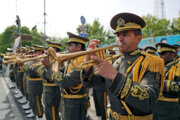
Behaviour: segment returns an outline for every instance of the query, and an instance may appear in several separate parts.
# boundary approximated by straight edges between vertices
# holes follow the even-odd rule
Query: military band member
[[[93,55],[86,55],[86,61],[91,59],[95,60],[98,64],[93,68],[87,68],[83,70],[81,75],[82,81],[84,86],[88,86],[90,87],[96,84],[100,84],[101,82],[106,83],[109,88],[107,90],[111,105],[111,109],[110,111],[111,115],[110,120],[152,120],[152,111],[156,101],[160,93],[161,87],[161,82],[163,82],[163,71],[164,73],[163,64],[163,60],[156,56],[145,53],[141,53],[139,49],[138,50],[138,45],[142,38],[142,34],[141,30],[146,24],[142,18],[134,14],[130,13],[119,13],[112,18],[111,22],[111,26],[115,31],[117,38],[116,43],[121,45],[121,50],[123,55],[116,60],[113,65],[103,59]],[[98,40],[92,40],[89,45],[89,49],[95,49],[94,43],[99,42]]]
[[[147,53],[154,55],[156,55],[157,49],[151,46],[146,46],[148,47],[144,48],[144,51]]]
[[[165,65],[164,80],[164,84],[163,95],[160,96],[156,105],[154,112],[154,120],[179,120],[180,116],[180,106],[178,103],[178,99],[180,91],[179,87],[180,77],[180,64],[174,59],[176,54],[176,47],[165,43],[158,43],[157,45],[156,43],[157,50],[160,56],[164,61]]]
[[[84,56],[81,56],[69,61],[65,67],[64,71],[55,72],[49,69],[45,69],[45,68],[49,68],[49,63],[45,61],[43,61],[44,68],[43,66],[36,66],[34,69],[39,72],[42,76],[44,78],[48,79],[53,82],[53,81],[60,86],[61,90],[61,114],[62,120],[86,120],[87,115],[88,103],[89,98],[88,95],[88,89],[83,86],[82,85],[80,79],[80,72],[73,68],[77,68],[83,61],[84,63]],[[89,41],[89,39],[84,37],[79,36],[69,32],[67,32],[67,33],[69,37],[69,41],[67,42],[67,46],[66,48],[68,52],[68,53],[72,53],[85,50],[85,43]]]
[[[28,85],[27,76],[28,74],[26,72],[25,73],[23,67],[24,67],[29,64],[30,65],[30,62],[22,63],[22,65],[20,66],[20,69],[23,72],[23,78],[22,78],[23,79],[23,94],[26,98],[28,100],[28,93],[26,92],[27,86]],[[34,57],[34,52],[35,52],[34,47],[30,47],[28,48],[27,55],[30,55],[31,56]],[[27,74],[27,75],[26,74]]]
[[[43,91],[43,81],[42,79],[36,71],[32,70],[33,66],[37,61],[36,62],[34,61],[29,61],[31,62],[27,62],[22,66],[22,70],[25,72],[26,76],[26,92],[29,103],[31,108],[32,108],[33,112],[36,116],[40,118],[43,117],[43,111],[44,113],[42,102],[41,100]],[[34,55],[37,56],[38,56],[44,53],[44,49],[46,49],[42,46],[36,45],[33,45],[35,52],[34,50]]]
[[[45,115],[47,120],[60,120],[59,112],[60,102],[60,98],[61,98],[60,94],[60,90],[59,86],[52,81],[50,82],[47,80],[42,80],[44,81],[43,86],[43,102],[45,106]],[[47,41],[48,48],[49,47],[50,47],[54,48],[55,52],[59,52],[61,51],[61,47],[62,45],[58,43],[50,42],[52,41]]]

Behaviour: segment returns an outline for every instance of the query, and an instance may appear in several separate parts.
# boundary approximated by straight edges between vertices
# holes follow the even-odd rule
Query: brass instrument
[[[54,56],[50,56],[49,54],[43,54],[39,56],[30,55],[26,55],[22,56],[21,54],[21,56],[17,56],[16,58],[16,56],[12,56],[13,59],[10,59],[6,61],[3,61],[3,64],[9,63],[13,64],[16,63],[20,64],[30,61],[34,61],[42,58],[49,57],[49,59],[53,59],[54,58],[50,58]],[[53,53],[49,51],[55,50],[53,48],[49,48],[48,51],[48,53]]]
[[[107,60],[107,61],[116,59],[117,58],[120,56],[121,56],[121,46],[119,45],[114,45],[110,46],[101,48],[98,48],[86,51],[82,51],[78,52],[70,53],[65,54],[61,52],[60,53],[56,53],[52,47],[49,47],[48,50],[48,54],[43,54],[43,55],[31,58],[21,59],[20,58],[10,61],[3,61],[3,63],[20,63],[18,64],[24,63],[28,61],[32,61],[47,57],[48,57],[49,61],[52,65],[52,69],[55,71],[58,71],[59,65],[63,62],[68,61],[66,60],[71,60],[80,56],[84,56],[85,55],[94,53],[98,56],[102,58]],[[90,60],[90,61],[82,63],[78,68],[75,69],[81,69],[93,66],[97,64],[94,60]],[[106,56],[106,50],[115,48],[118,47],[119,53],[118,55],[110,55]]]
[[[28,55],[26,56],[25,56],[21,58],[22,57],[17,57],[14,59],[6,61],[3,61],[3,64],[10,63],[20,63],[18,64],[23,63],[30,61],[32,61],[46,57],[47,57],[47,55],[43,55],[35,57],[33,56],[35,55]]]
[[[74,52],[75,53],[61,54],[55,53],[55,51],[53,50],[49,50],[50,53],[49,54],[54,57],[51,57],[55,59],[53,60],[49,60],[55,63],[54,67],[56,67],[52,70],[57,71],[58,67],[57,61],[59,63],[65,62],[64,61],[73,59],[77,57],[82,56],[89,54],[96,53],[97,56],[107,60],[107,61],[111,60],[115,60],[114,59],[119,57],[120,55],[121,57],[121,46],[119,45],[114,45],[110,46],[101,48],[98,48],[86,51]],[[90,60],[90,61],[82,63],[77,69],[81,69],[93,66],[97,64],[94,60]],[[105,50],[106,50],[110,49],[115,48],[118,47],[119,53],[118,55],[112,55],[106,56],[105,54]]]

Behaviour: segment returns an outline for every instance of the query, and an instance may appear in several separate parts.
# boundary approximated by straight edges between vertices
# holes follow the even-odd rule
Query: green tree
[[[157,17],[150,15],[152,14],[148,14],[145,16],[143,16],[143,20],[144,19],[146,23],[146,27],[144,28],[143,29],[143,37],[145,38],[150,37],[163,36],[170,35],[174,34],[172,32],[172,28],[175,28],[175,24],[177,23],[175,20],[173,24],[171,24],[170,20],[164,19],[158,19]],[[176,31],[175,29],[174,31]]]
[[[10,26],[6,28],[4,32],[0,34],[0,53],[5,53],[7,49],[8,48],[12,48],[15,38],[16,34],[17,27],[14,25],[12,26]],[[24,26],[22,26],[21,29],[21,34],[23,35],[27,35],[32,37],[32,39],[33,40],[29,41],[22,40],[21,45],[24,46],[28,45],[29,47],[32,44],[37,44],[42,45],[44,44],[41,36],[44,34],[40,33],[36,30],[34,30],[30,31],[28,27]]]
[[[171,32],[173,35],[180,34],[180,17],[176,18],[174,18],[170,26],[171,30]]]
[[[4,32],[0,35],[1,36],[0,39],[0,53],[5,53],[7,49],[7,48],[11,48],[12,46],[13,41],[13,37],[15,33],[16,29],[16,26],[10,26],[6,28]]]

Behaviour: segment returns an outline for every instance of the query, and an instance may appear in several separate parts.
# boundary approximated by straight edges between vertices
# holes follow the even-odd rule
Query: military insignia
[[[149,97],[149,95],[146,89],[144,88],[139,87],[141,86],[135,85],[134,85],[131,90],[131,95],[134,97],[138,97],[140,101],[141,100],[148,99]]]
[[[119,18],[117,22],[118,26],[120,27],[124,27],[125,25],[125,21],[121,18]]]
[[[55,80],[60,81],[62,80],[62,73],[53,73],[51,77],[51,80]]]
[[[121,93],[121,97],[120,95],[121,99],[122,99],[126,98],[128,94],[132,84],[132,80],[129,78],[127,78],[127,80]]]

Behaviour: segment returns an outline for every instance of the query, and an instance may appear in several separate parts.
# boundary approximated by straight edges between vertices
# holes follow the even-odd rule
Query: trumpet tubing
[[[105,51],[103,50],[111,49],[117,47],[119,48],[119,52],[121,55],[121,46],[119,45],[114,45],[110,46],[101,48],[98,48],[90,50],[77,52],[65,54],[56,54],[56,57],[54,54],[54,59],[55,57],[57,61],[63,61],[75,58],[81,56],[93,53],[95,53],[100,57],[105,58],[106,56],[105,55]]]
[[[65,54],[61,54],[55,53],[56,52],[52,49],[51,48],[49,49],[48,50],[50,54],[50,56],[53,56],[51,57],[55,59],[50,61],[53,61],[50,63],[55,63],[53,62],[58,61],[59,63],[72,59],[82,56],[89,54],[97,53],[96,54],[97,56],[101,58],[106,59],[108,61],[112,61],[114,59],[119,57],[120,55],[121,57],[121,46],[119,45],[114,45],[110,46],[101,48],[98,48],[90,50],[77,52]],[[90,60],[90,61],[82,63],[77,69],[82,69],[93,66],[97,64],[94,60]],[[105,50],[112,49],[112,48],[116,48],[117,46],[119,50],[119,54],[118,55],[114,55],[106,56],[106,54]]]
[[[97,65],[97,63],[93,60],[92,60],[85,62],[80,64],[80,66],[76,69],[83,69]],[[114,55],[107,57],[106,60],[107,61],[111,63],[112,63],[112,59],[113,60],[121,56],[122,55]]]
[[[43,55],[35,57],[29,56],[33,58],[29,58],[23,59],[19,58],[12,60],[7,61],[3,61],[3,64],[10,63],[25,63],[25,62],[37,60],[43,58],[47,57],[47,55]]]

